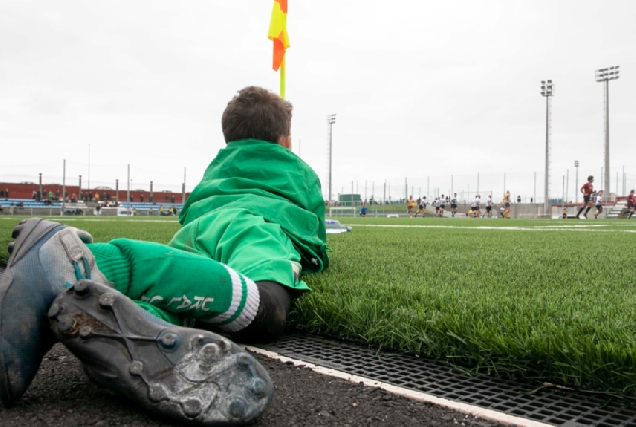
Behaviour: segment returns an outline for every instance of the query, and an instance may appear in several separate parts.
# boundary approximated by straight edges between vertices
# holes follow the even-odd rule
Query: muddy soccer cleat
[[[54,341],[48,326],[47,313],[50,305],[58,294],[64,290],[66,281],[73,282],[85,277],[93,277],[99,280],[106,279],[96,268],[94,258],[84,243],[92,240],[90,234],[77,229],[37,218],[27,220],[23,220],[13,231],[14,242],[9,243],[8,250],[10,254],[5,272],[0,278],[0,398],[5,405],[10,405],[19,399],[29,386],[37,371],[44,353],[50,349]]]
[[[92,381],[118,394],[126,396],[156,415],[192,424],[206,426],[243,424],[258,417],[272,399],[274,387],[268,373],[252,356],[224,337],[198,329],[178,327],[167,323],[136,305],[131,299],[111,288],[91,280],[81,280],[55,299],[49,311],[50,326],[56,337],[84,364],[84,370]]]

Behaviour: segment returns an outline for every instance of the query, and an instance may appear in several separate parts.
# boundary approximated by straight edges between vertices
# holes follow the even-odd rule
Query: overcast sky
[[[287,57],[287,97],[294,105],[292,132],[295,151],[316,170],[327,193],[328,137],[327,114],[338,114],[333,130],[333,193],[350,192],[352,180],[363,195],[365,180],[369,197],[374,183],[376,198],[385,179],[391,184],[393,197],[403,193],[405,178],[417,196],[428,184],[447,194],[452,174],[454,191],[475,190],[478,172],[482,192],[502,193],[505,184],[512,192],[532,196],[536,171],[538,196],[542,198],[545,161],[545,99],[540,94],[540,80],[552,79],[556,87],[553,100],[552,197],[561,196],[562,177],[570,168],[570,185],[574,190],[574,160],[580,160],[579,185],[590,172],[599,178],[603,161],[603,85],[594,81],[595,69],[620,65],[620,80],[610,82],[612,192],[618,171],[629,175],[628,187],[636,186],[636,25],[636,1],[473,1],[289,0],[288,27],[291,45]],[[224,142],[221,130],[221,113],[236,91],[247,85],[259,85],[278,92],[278,74],[271,70],[272,43],[266,38],[273,0],[191,1],[184,2],[152,0],[100,1],[0,0],[0,181],[35,181],[42,171],[45,182],[61,182],[63,158],[67,160],[67,183],[76,183],[80,173],[86,186],[90,166],[90,184],[114,186],[116,177],[125,189],[126,165],[131,164],[132,187],[147,189],[152,179],[156,189],[180,190],[185,168],[188,191],[192,189]]]

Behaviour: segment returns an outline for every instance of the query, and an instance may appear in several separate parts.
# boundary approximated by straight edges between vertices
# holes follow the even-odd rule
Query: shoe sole
[[[59,224],[48,221],[38,218],[27,219],[20,221],[19,225],[15,227],[12,233],[12,237],[14,241],[9,243],[7,249],[10,255],[8,261],[6,269],[0,278],[0,310],[4,303],[4,299],[13,282],[13,273],[11,269],[30,249],[34,245],[51,231],[60,226]],[[22,395],[16,396],[11,384],[11,379],[15,376],[8,368],[3,356],[3,352],[0,350],[0,399],[4,405],[8,407],[14,404]],[[48,342],[42,345],[41,351],[47,352],[53,342]],[[2,316],[0,316],[0,336],[2,336],[4,329],[2,322]]]
[[[207,331],[178,327],[165,323],[139,307],[130,299],[106,285],[89,280],[81,280],[56,299],[49,310],[50,323],[54,334],[84,365],[85,370],[93,381],[121,395],[127,396],[156,415],[203,426],[244,424],[259,416],[273,397],[274,388],[268,373],[252,356],[224,337]]]

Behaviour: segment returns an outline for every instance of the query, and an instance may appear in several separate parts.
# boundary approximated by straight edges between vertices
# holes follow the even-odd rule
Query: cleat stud
[[[189,342],[189,346],[190,350],[192,350],[198,347],[200,347],[203,342],[204,338],[205,337],[201,334],[197,334],[192,337]]]
[[[12,238],[15,239],[19,236],[23,229],[23,226],[21,225],[19,225],[13,229],[12,234]]]
[[[53,319],[63,312],[63,306],[59,305],[56,301],[51,306],[48,312],[48,318]]]
[[[111,308],[113,305],[115,301],[116,297],[114,294],[110,293],[105,293],[100,296],[99,301],[100,306],[104,309]]]
[[[201,362],[198,367],[200,372],[205,374],[210,372],[212,369],[212,364],[207,362]]]
[[[253,365],[253,357],[246,353],[242,353],[238,355],[237,356],[237,363],[242,366],[247,367]]]
[[[75,324],[74,320],[69,316],[68,315],[64,315],[57,318],[57,327],[58,331],[62,333],[66,333],[70,332],[73,328]]]
[[[253,378],[250,383],[249,388],[250,391],[257,396],[262,396],[265,392],[267,387],[265,381],[259,378]]]
[[[200,400],[194,398],[190,398],[183,402],[183,410],[186,415],[190,418],[196,417],[202,412],[203,406]]]
[[[241,400],[235,400],[230,404],[229,408],[229,412],[232,417],[236,418],[240,418],[245,414],[246,406],[245,408],[245,403]]]
[[[166,333],[159,338],[159,343],[163,348],[168,350],[171,349],[178,347],[179,343],[179,335],[178,335],[174,333]]]
[[[24,224],[29,220],[26,219],[24,219],[20,221],[19,224],[19,225],[23,225]]]
[[[222,338],[221,338],[218,343],[220,347],[223,351],[228,351],[231,349],[232,345],[232,344],[228,339]]]
[[[82,326],[79,331],[79,335],[81,339],[87,340],[88,339],[92,337],[93,331],[91,327],[89,326]]]
[[[166,388],[161,384],[149,384],[148,394],[149,400],[155,403],[158,403],[164,400],[168,400],[168,394]]]
[[[8,245],[7,249],[9,254],[12,254],[14,250],[14,242],[10,242]]]
[[[200,357],[204,360],[208,361],[212,360],[217,357],[220,353],[220,349],[218,345],[213,343],[211,344],[206,344],[199,352]]]
[[[130,374],[135,376],[139,376],[142,374],[144,366],[142,362],[138,361],[133,361],[130,366],[129,369]]]
[[[92,283],[94,283],[88,280],[80,280],[80,281],[76,283],[73,287],[75,294],[75,296],[79,298],[83,298],[89,295]]]

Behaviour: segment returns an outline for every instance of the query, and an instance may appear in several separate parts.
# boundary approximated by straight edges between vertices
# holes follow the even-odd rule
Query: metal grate
[[[530,395],[537,385],[501,380],[482,375],[470,376],[455,370],[442,361],[389,352],[377,353],[373,350],[355,344],[328,340],[299,334],[291,334],[270,345],[260,347],[283,355],[308,362],[429,394],[435,396],[500,411],[509,414],[559,426],[570,427],[592,426],[599,427],[621,426],[636,427],[636,400],[623,399],[554,388],[543,388]]]

